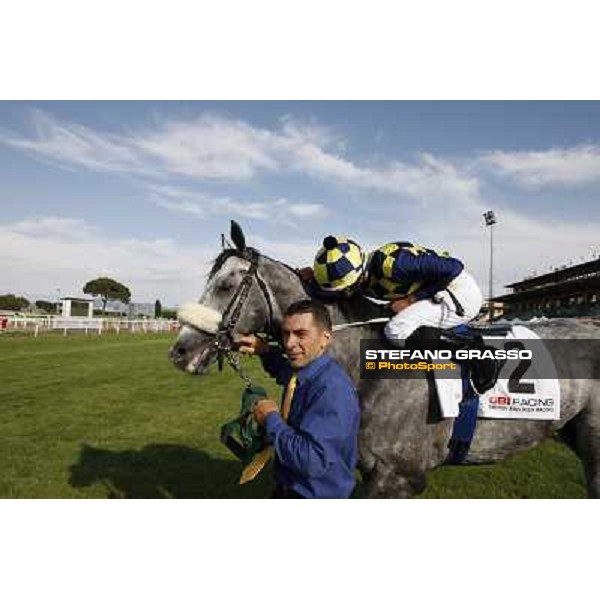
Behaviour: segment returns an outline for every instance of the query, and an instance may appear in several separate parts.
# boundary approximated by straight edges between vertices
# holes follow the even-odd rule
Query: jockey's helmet
[[[365,255],[361,248],[356,242],[342,236],[327,236],[323,241],[323,246],[316,254],[313,267],[314,281],[319,293],[327,295],[350,295],[361,282],[365,271]]]

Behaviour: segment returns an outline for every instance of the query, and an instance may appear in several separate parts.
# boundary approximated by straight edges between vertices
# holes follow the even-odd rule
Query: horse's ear
[[[245,237],[241,227],[235,220],[231,220],[231,225],[230,236],[236,248],[240,251],[244,251],[246,247]]]

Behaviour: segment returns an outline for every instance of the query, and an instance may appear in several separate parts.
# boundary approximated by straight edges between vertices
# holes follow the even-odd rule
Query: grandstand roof
[[[600,273],[596,275],[576,278],[565,281],[559,281],[535,287],[520,290],[500,296],[495,296],[494,301],[503,302],[511,302],[541,298],[572,293],[600,290]]]
[[[600,259],[590,261],[569,267],[555,269],[547,273],[533,277],[524,279],[514,283],[508,284],[503,287],[512,288],[516,292],[528,290],[565,281],[576,280],[582,278],[600,276]]]

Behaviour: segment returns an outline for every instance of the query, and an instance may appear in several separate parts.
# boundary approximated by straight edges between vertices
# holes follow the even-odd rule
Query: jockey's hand
[[[260,355],[266,353],[270,348],[269,344],[252,334],[240,336],[233,344],[233,349],[245,354],[256,355]]]
[[[257,423],[262,426],[263,425],[267,415],[272,412],[279,412],[279,408],[277,402],[271,399],[267,398],[259,401],[256,404],[253,411],[253,416]]]
[[[310,281],[313,277],[314,273],[312,268],[310,267],[304,267],[296,270],[296,271],[298,275],[301,279],[302,281],[306,282]]]
[[[407,308],[409,306],[416,302],[416,298],[411,295],[396,300],[391,302],[388,306],[391,311],[396,314]]]

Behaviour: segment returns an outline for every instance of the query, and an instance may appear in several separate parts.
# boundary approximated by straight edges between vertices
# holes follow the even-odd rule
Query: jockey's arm
[[[311,280],[313,278],[314,272],[312,268],[308,266],[300,268],[299,268],[294,271],[298,274],[298,275],[302,281],[307,282]]]
[[[438,292],[446,288],[449,283],[464,270],[464,265],[460,260],[450,257],[441,257],[427,254],[415,256],[409,253],[401,253],[394,265],[392,274],[393,278],[402,281],[421,281],[426,283],[413,294],[415,302],[433,297]]]

